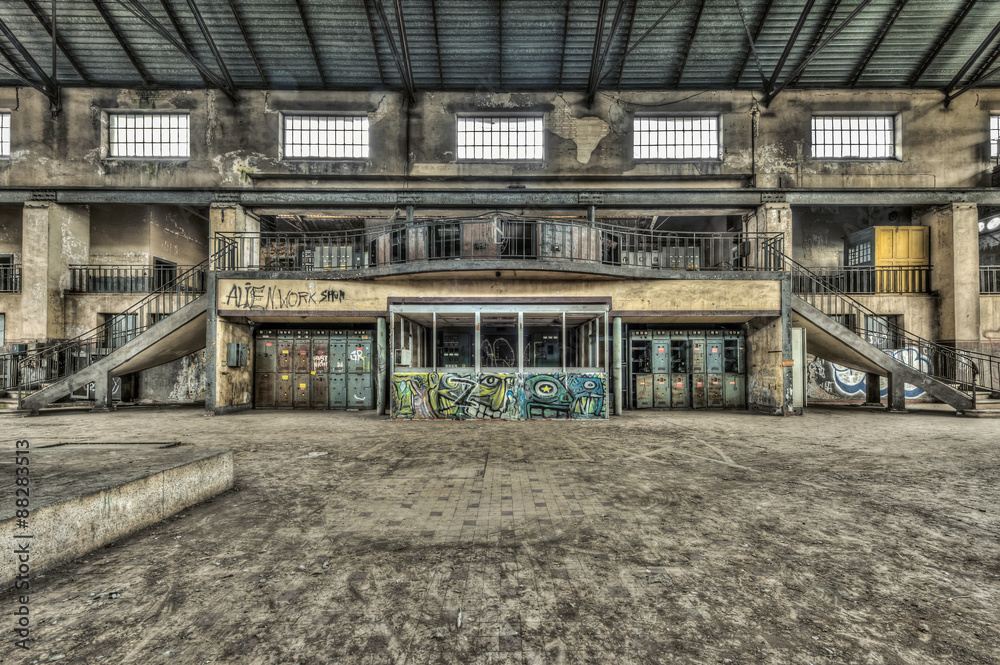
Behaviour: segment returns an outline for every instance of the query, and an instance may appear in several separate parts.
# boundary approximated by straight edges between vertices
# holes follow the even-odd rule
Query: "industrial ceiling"
[[[592,99],[600,91],[736,89],[758,90],[766,103],[785,88],[941,89],[949,100],[968,90],[1000,81],[1000,0],[0,0],[0,85],[36,87],[57,102],[60,87],[122,87],[140,89],[218,88],[235,101],[239,89],[340,90],[393,90],[411,97],[423,91],[583,91]]]

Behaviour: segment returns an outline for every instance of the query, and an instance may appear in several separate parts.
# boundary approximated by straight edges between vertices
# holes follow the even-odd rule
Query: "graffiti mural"
[[[400,419],[460,419],[607,418],[605,383],[603,374],[539,374],[520,376],[513,373],[483,373],[478,375],[453,373],[395,373],[392,378],[392,417]]]
[[[814,358],[809,365],[809,380],[808,399],[823,400],[837,399],[864,400],[866,396],[866,373],[819,358]],[[896,359],[906,365],[925,371],[930,369],[930,362],[920,355],[917,349],[911,348],[885,350]],[[905,384],[905,398],[910,399],[918,399],[925,396],[925,391],[910,384]],[[884,397],[888,394],[887,380],[883,377],[880,382],[880,395]]]

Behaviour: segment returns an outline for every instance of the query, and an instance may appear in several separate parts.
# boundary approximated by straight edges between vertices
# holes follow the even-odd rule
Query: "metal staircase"
[[[847,364],[917,386],[961,412],[976,408],[977,392],[997,393],[1000,389],[1000,357],[941,345],[913,334],[889,321],[840,290],[826,279],[783,255],[784,268],[792,274],[792,314],[821,333],[822,338],[816,342],[832,352],[814,354],[835,362],[836,345],[858,362]],[[918,361],[915,367],[892,358],[891,351],[907,348]],[[867,324],[874,317],[880,320],[880,325],[874,329]]]
[[[35,411],[97,380],[146,352],[144,368],[133,361],[127,371],[134,371],[175,359],[184,348],[183,344],[172,353],[155,355],[148,353],[150,346],[167,338],[205,312],[205,291],[206,273],[211,258],[178,275],[123,312],[108,318],[103,324],[74,338],[22,356],[7,354],[0,357],[0,366],[5,374],[3,388],[18,395],[18,408]],[[204,347],[204,328],[200,336]]]

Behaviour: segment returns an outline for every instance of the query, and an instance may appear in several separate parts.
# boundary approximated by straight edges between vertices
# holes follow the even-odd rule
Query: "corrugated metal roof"
[[[213,53],[213,42],[236,89],[407,89],[410,69],[414,91],[459,90],[588,90],[597,79],[602,89],[643,90],[751,89],[774,88],[930,88],[959,90],[970,83],[1000,83],[1000,78],[981,78],[1000,64],[1000,0],[455,0],[58,0],[56,22],[59,48],[56,85],[146,88],[225,87],[225,73]],[[41,88],[52,74],[51,6],[43,0],[0,0],[0,58],[0,85],[34,85]],[[199,12],[208,31],[202,30],[191,7]],[[747,33],[758,36],[752,47]],[[601,70],[592,75],[595,59]]]

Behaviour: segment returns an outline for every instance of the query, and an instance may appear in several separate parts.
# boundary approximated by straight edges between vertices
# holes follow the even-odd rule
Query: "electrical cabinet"
[[[640,409],[647,409],[652,408],[654,404],[653,391],[653,375],[649,374],[634,374],[635,394],[635,408]]]
[[[470,367],[471,363],[471,350],[470,337],[469,333],[449,332],[441,332],[438,347],[438,367],[449,368]]]
[[[652,345],[652,371],[655,373],[665,373],[670,372],[670,352],[671,348],[669,339],[658,339],[654,338]]]
[[[276,406],[275,395],[275,374],[272,372],[257,372],[255,383],[255,406],[265,408],[273,408]]]
[[[715,338],[708,338],[706,341],[706,369],[709,374],[721,374],[723,371],[723,340],[720,336]]]
[[[316,329],[294,330],[260,331],[255,341],[257,356],[255,383],[255,407],[262,408],[326,409],[373,408],[373,332]]]
[[[727,335],[723,341],[724,347],[724,354],[723,369],[726,374],[742,374],[744,370],[745,351],[743,337],[735,335]]]
[[[689,406],[689,374],[672,374],[670,386],[671,393],[670,404],[671,408],[685,408]]]
[[[276,369],[277,350],[276,341],[276,336],[272,332],[259,335],[256,341],[255,356],[255,368],[257,372],[267,372],[273,374]]]
[[[726,374],[724,377],[724,404],[725,408],[734,409],[740,409],[745,408],[746,404],[744,385],[745,387],[745,377],[741,374]]]
[[[669,408],[670,404],[670,374],[653,374],[653,404],[655,408]]]
[[[708,404],[707,395],[707,375],[699,373],[691,374],[690,383],[691,381],[691,406],[696,409],[707,408]]]
[[[707,384],[707,404],[708,408],[724,408],[723,388],[724,384],[722,374],[709,374]]]
[[[689,371],[696,372],[704,372],[706,369],[706,345],[704,339],[691,339],[691,359]]]

